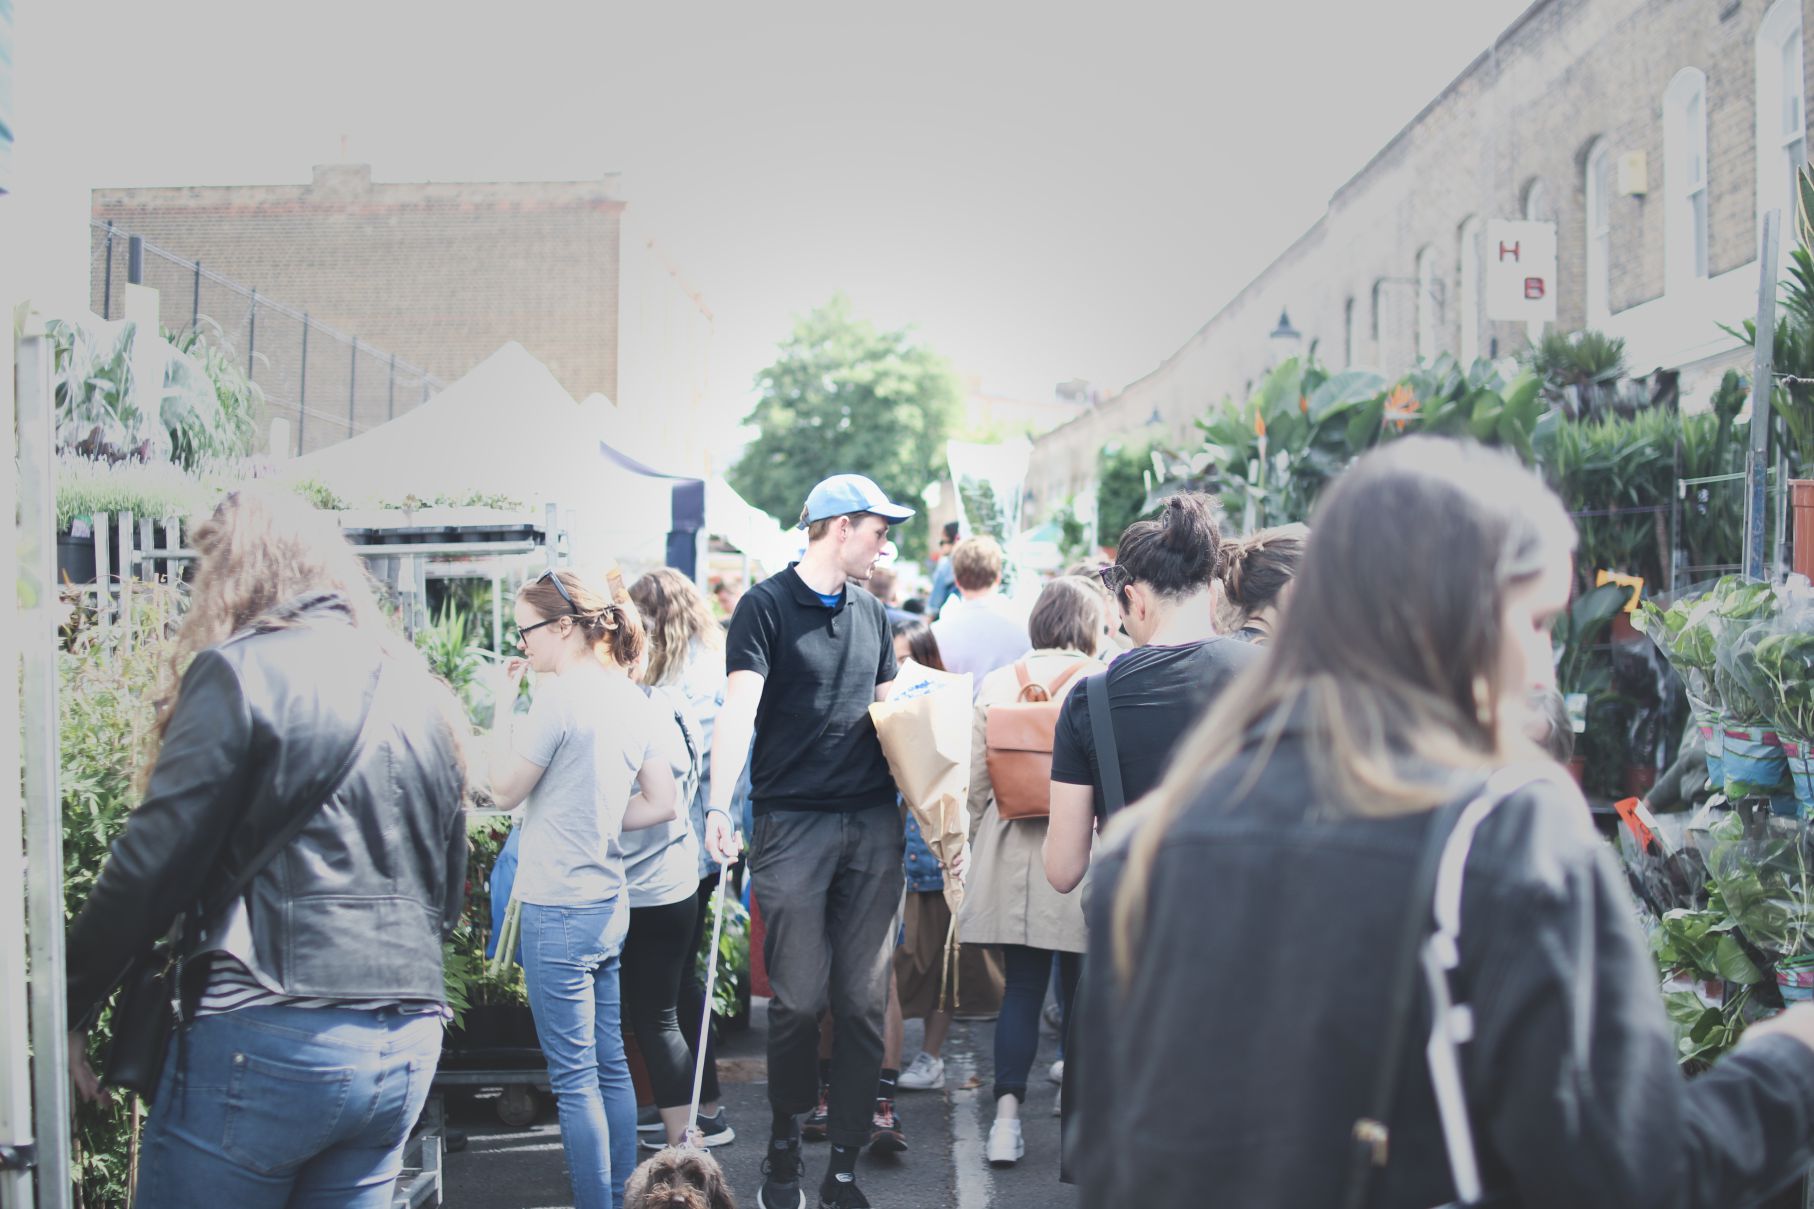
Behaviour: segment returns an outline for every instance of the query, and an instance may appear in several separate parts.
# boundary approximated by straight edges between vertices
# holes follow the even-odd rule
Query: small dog
[[[706,1150],[696,1148],[669,1146],[635,1168],[626,1185],[625,1209],[736,1209],[736,1203],[720,1165]]]

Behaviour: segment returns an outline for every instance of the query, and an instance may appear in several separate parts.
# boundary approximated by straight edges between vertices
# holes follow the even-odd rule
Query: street
[[[1023,1120],[1026,1155],[1014,1168],[991,1169],[983,1157],[994,1106],[989,1094],[993,1021],[960,1021],[953,1025],[945,1050],[947,1084],[943,1092],[903,1092],[896,1104],[911,1149],[899,1156],[863,1156],[858,1167],[859,1184],[876,1209],[1074,1209],[1079,1203],[1075,1190],[1057,1181],[1059,1122],[1051,1113],[1057,1089],[1045,1076],[1056,1055],[1053,1038],[1043,1029]],[[450,1123],[469,1132],[467,1148],[448,1156],[444,1203],[450,1209],[554,1209],[571,1205],[554,1105],[546,1101],[535,1125],[519,1130],[499,1124],[488,1099],[449,1105]],[[768,1119],[764,1049],[766,1001],[755,1001],[751,1028],[725,1038],[719,1058],[726,1108],[738,1136],[736,1143],[713,1151],[731,1179],[740,1207],[754,1207]],[[806,1143],[806,1188],[811,1206],[827,1161],[827,1144]],[[908,1021],[905,1061],[918,1051],[920,1024]]]

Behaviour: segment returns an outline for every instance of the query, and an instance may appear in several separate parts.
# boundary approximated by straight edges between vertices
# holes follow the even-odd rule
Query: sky
[[[316,162],[367,161],[377,181],[586,179],[621,172],[623,195],[714,312],[713,382],[722,402],[752,397],[751,380],[799,315],[843,290],[863,315],[887,326],[911,326],[989,393],[1039,400],[1073,377],[1113,391],[1153,370],[1322,212],[1328,198],[1512,21],[1529,0],[1401,0],[1088,6],[982,3],[880,7],[854,4],[627,5],[550,0],[322,0],[282,6],[237,0],[88,1],[71,104],[84,134],[69,149],[93,187],[305,182]]]

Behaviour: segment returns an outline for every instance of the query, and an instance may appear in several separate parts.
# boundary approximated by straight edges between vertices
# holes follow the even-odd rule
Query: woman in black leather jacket
[[[1568,602],[1573,531],[1557,500],[1516,463],[1468,444],[1413,438],[1365,456],[1323,496],[1292,598],[1275,641],[1200,725],[1153,796],[1118,820],[1096,865],[1070,1153],[1088,1205],[1424,1208],[1457,1198],[1469,1136],[1492,1203],[1557,1209],[1749,1206],[1806,1170],[1814,1151],[1814,1006],[1753,1025],[1737,1051],[1691,1082],[1683,1078],[1648,952],[1622,879],[1574,789],[1521,735],[1521,705],[1550,672],[1550,621]],[[1446,1134],[1426,1050],[1433,1014],[1422,967],[1396,978],[1396,958],[1411,921],[1426,935],[1436,900],[1459,902],[1458,964],[1445,983],[1471,1011],[1471,1033],[1457,1020],[1460,1089]],[[1412,895],[1413,874],[1439,806],[1477,801],[1490,772],[1498,772],[1456,886],[1459,897]],[[1392,1029],[1404,1030],[1400,1060],[1383,1067]],[[1395,984],[1410,987],[1403,1012],[1391,1009]]]
[[[388,1206],[404,1143],[423,1104],[438,1060],[445,1007],[441,952],[461,905],[465,867],[463,715],[452,696],[380,614],[359,561],[328,519],[291,495],[248,492],[232,494],[193,535],[199,556],[190,604],[168,662],[171,693],[160,701],[145,799],[130,818],[67,940],[72,1073],[80,1095],[100,1094],[85,1057],[86,1031],[132,960],[183,915],[192,953],[184,966],[184,1021],[168,1050],[140,1151],[138,1209]],[[227,892],[250,874],[243,894]]]

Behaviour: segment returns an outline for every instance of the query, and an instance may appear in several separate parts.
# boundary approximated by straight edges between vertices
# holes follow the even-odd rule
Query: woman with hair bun
[[[1220,630],[1230,636],[1254,644],[1268,643],[1277,629],[1279,617],[1302,558],[1309,531],[1306,525],[1292,524],[1260,530],[1245,537],[1227,540],[1223,545],[1221,579],[1223,599],[1219,609]]]
[[[528,669],[540,676],[530,713],[518,723],[493,775],[494,794],[505,809],[526,801],[514,897],[521,905],[521,953],[530,1003],[559,1109],[563,1144],[577,1209],[621,1209],[625,1182],[635,1164],[636,1102],[621,1036],[620,953],[628,924],[620,833],[673,821],[680,810],[677,787],[661,738],[673,720],[646,697],[631,675],[645,650],[645,632],[629,595],[613,571],[610,596],[602,595],[569,570],[550,570],[520,589],[515,606],[517,641],[525,656],[506,663],[506,679],[513,688]]]
[[[1105,782],[1088,691],[1068,695],[1054,735],[1050,821],[1044,851],[1046,877],[1060,893],[1070,893],[1086,876],[1095,828],[1123,805],[1136,801],[1159,782],[1179,741],[1225,685],[1260,655],[1251,645],[1219,637],[1215,621],[1224,548],[1214,499],[1198,492],[1168,497],[1159,518],[1134,522],[1121,535],[1116,563],[1100,568],[1099,578],[1119,608],[1123,628],[1139,647],[1116,658],[1106,673],[1107,728],[1113,739],[1122,794],[1117,801]]]

